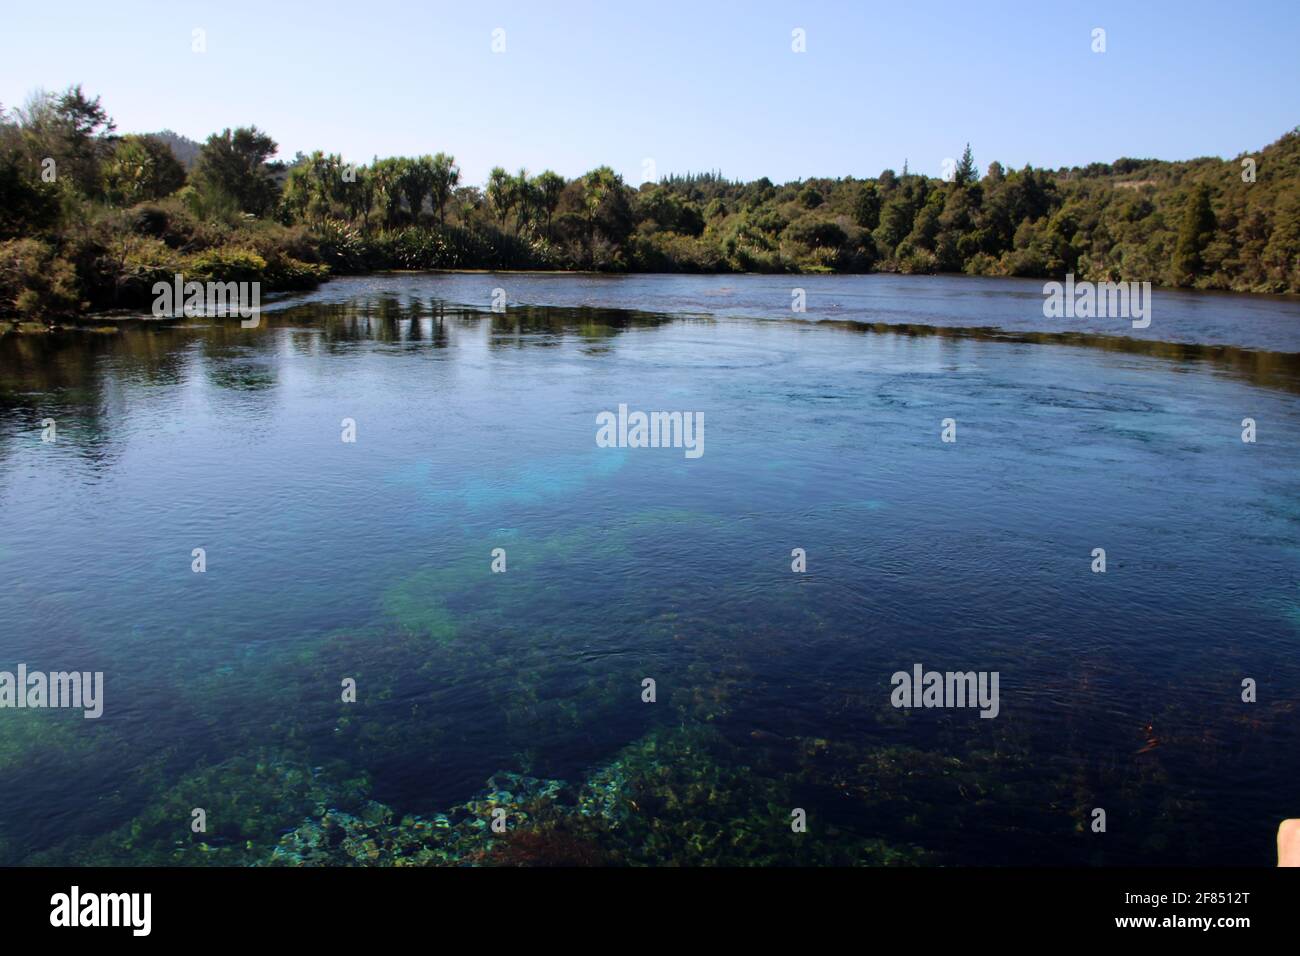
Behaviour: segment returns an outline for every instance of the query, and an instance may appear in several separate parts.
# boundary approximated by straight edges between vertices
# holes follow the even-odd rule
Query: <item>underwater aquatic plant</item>
[[[598,844],[593,836],[585,835],[569,825],[561,824],[548,824],[515,831],[505,839],[496,842],[483,856],[479,862],[492,866],[525,867],[588,867],[609,865],[619,861]]]

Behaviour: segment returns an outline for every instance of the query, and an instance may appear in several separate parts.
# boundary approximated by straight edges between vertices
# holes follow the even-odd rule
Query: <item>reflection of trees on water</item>
[[[577,307],[512,306],[506,313],[485,313],[491,318],[491,333],[488,343],[492,349],[525,348],[532,346],[555,346],[568,337],[575,337],[587,343],[607,343],[626,330],[636,328],[656,328],[676,321],[673,316],[645,312]]]
[[[451,304],[412,292],[379,294],[337,303],[308,303],[267,311],[257,329],[245,329],[236,321],[173,323],[132,322],[113,333],[81,332],[0,336],[0,441],[0,454],[6,454],[16,435],[37,430],[42,418],[51,417],[75,430],[77,451],[96,463],[109,456],[111,425],[123,418],[134,388],[179,387],[188,375],[199,373],[214,387],[248,396],[274,393],[280,362],[275,350],[285,347],[301,355],[346,355],[365,342],[447,350],[461,334],[479,337],[490,351],[556,346],[571,338],[580,341],[586,354],[602,353],[624,330],[657,328],[679,320],[670,314],[582,307],[514,306],[501,313]],[[1079,332],[1012,332],[992,328],[952,327],[822,320],[821,328],[864,334],[1028,344],[1069,345],[1156,358],[1177,363],[1208,363],[1260,386],[1300,393],[1300,355],[1214,345],[1182,344]],[[806,318],[764,320],[808,326]]]
[[[113,424],[124,420],[137,388],[177,388],[197,374],[213,387],[245,396],[271,395],[279,381],[277,349],[285,347],[300,355],[346,355],[365,342],[439,349],[449,349],[458,335],[481,337],[490,350],[554,345],[571,336],[593,345],[607,343],[627,328],[654,328],[673,321],[671,316],[625,311],[581,308],[513,307],[505,314],[452,305],[432,297],[410,293],[378,295],[340,303],[309,303],[265,312],[257,328],[244,329],[239,322],[214,320],[186,323],[125,322],[113,332],[74,331],[0,337],[0,424],[0,455],[23,433],[37,434],[42,418],[53,417],[78,454],[95,463],[111,460]]]
[[[486,342],[489,348],[512,348],[553,345],[568,335],[594,342],[609,340],[628,328],[654,328],[675,321],[672,316],[630,311],[580,308],[513,306],[503,313],[447,304],[436,299],[415,295],[381,294],[364,299],[340,303],[313,303],[294,307],[275,313],[270,324],[290,322],[308,324],[321,331],[329,352],[346,352],[345,346],[368,341],[390,344],[418,344],[447,349],[452,343],[455,332],[482,333],[484,320],[488,321]],[[304,343],[308,340],[295,337],[295,342]]]
[[[74,454],[97,471],[105,471],[117,458],[111,434],[114,426],[124,418],[132,391],[156,387],[173,388],[184,380],[187,358],[184,347],[188,340],[169,328],[157,328],[146,331],[112,334],[74,332],[0,337],[0,457],[8,457],[16,443],[26,437],[38,442],[42,419],[54,418],[62,451]]]
[[[1233,346],[1167,342],[1079,332],[1013,332],[995,328],[938,326],[859,322],[850,320],[819,320],[816,325],[857,333],[895,335],[913,338],[936,337],[953,340],[973,340],[1023,344],[1067,345],[1097,349],[1108,352],[1150,356],[1178,363],[1207,362],[1238,375],[1256,386],[1300,392],[1300,354],[1244,349]]]

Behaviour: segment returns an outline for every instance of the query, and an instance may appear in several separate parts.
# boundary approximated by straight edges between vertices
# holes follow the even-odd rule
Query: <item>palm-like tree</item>
[[[384,228],[392,228],[397,220],[401,205],[400,173],[403,160],[395,158],[387,158],[382,160],[376,160],[372,165],[372,174],[375,196],[380,206]]]
[[[546,170],[537,176],[534,181],[540,207],[545,213],[546,228],[547,238],[551,236],[551,224],[554,213],[558,207],[560,199],[566,185],[564,178],[551,170]]]
[[[513,177],[502,167],[497,166],[490,171],[487,187],[487,194],[488,200],[503,230],[508,215],[515,203],[516,192]]]
[[[453,191],[460,182],[460,171],[453,156],[440,152],[432,159],[432,180],[431,185],[433,202],[437,209],[440,226],[445,224],[445,207]]]
[[[516,226],[516,235],[529,226],[540,211],[540,199],[539,190],[534,181],[530,179],[526,169],[521,168],[514,180],[514,189],[518,211]]]
[[[425,198],[432,190],[435,176],[433,157],[425,155],[420,157],[402,160],[402,167],[399,175],[401,192],[406,199],[411,212],[413,222],[418,222]]]

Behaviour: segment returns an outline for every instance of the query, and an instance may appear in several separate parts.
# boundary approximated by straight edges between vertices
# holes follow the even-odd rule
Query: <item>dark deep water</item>
[[[0,670],[104,672],[103,718],[66,710],[0,709],[0,863],[381,863],[408,862],[1272,864],[1275,826],[1300,805],[1300,302],[1157,291],[1151,329],[1041,319],[1041,283],[890,277],[642,277],[403,275],[339,281],[274,307],[258,330],[217,322],[0,341]],[[998,671],[1001,711],[892,708],[890,675],[917,664],[939,671]],[[596,447],[596,414],[618,408],[704,412],[704,455],[691,461],[681,449]],[[808,288],[808,315],[789,314],[793,285]],[[510,293],[505,314],[487,312],[494,286]],[[511,832],[498,837],[486,825],[504,807]],[[791,833],[791,809],[807,810],[808,832]],[[791,549],[807,549],[807,573],[791,572]],[[358,702],[341,702],[341,680],[356,679]],[[206,810],[207,833],[191,833],[192,809]],[[494,548],[506,549],[507,573],[490,572]],[[1258,702],[1241,701],[1243,678],[1258,682]],[[1244,417],[1257,421],[1258,442],[1242,443]],[[206,548],[206,573],[191,571],[192,549]],[[1106,810],[1106,833],[1090,831],[1093,808]],[[945,418],[957,420],[957,442],[939,440]],[[356,421],[356,443],[340,441],[342,419]],[[1107,552],[1106,574],[1090,571],[1096,547]],[[657,702],[641,702],[645,677],[656,680]],[[56,420],[57,442],[41,442],[45,418]]]

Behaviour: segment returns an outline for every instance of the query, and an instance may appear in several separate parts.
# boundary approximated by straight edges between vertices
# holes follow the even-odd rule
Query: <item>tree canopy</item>
[[[778,185],[765,178],[740,183],[714,171],[673,175],[634,187],[607,165],[570,179],[555,172],[493,168],[483,185],[465,184],[453,155],[445,151],[357,163],[323,150],[279,162],[273,137],[253,125],[223,129],[200,145],[171,132],[121,135],[99,99],[74,86],[59,94],[37,91],[21,109],[0,112],[0,242],[28,242],[12,260],[61,277],[60,303],[116,304],[154,272],[177,267],[178,256],[199,256],[208,269],[263,269],[269,281],[291,284],[327,273],[385,268],[566,268],[655,271],[853,272],[883,271],[1129,280],[1238,291],[1300,292],[1300,129],[1249,155],[1172,162],[1129,158],[1065,169],[1008,169],[993,161],[981,176],[969,142],[943,178],[885,169],[873,177],[812,178]],[[46,281],[34,274],[0,283],[0,309],[11,310],[28,284]]]

